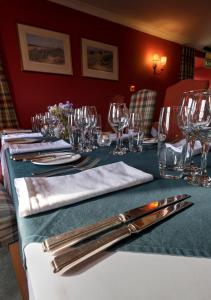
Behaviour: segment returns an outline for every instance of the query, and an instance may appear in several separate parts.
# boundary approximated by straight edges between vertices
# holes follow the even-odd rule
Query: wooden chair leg
[[[11,256],[13,267],[15,271],[19,287],[21,292],[22,298],[24,300],[29,300],[29,297],[27,283],[26,274],[22,265],[22,263],[20,257],[19,246],[18,242],[16,242],[9,245],[9,251]]]

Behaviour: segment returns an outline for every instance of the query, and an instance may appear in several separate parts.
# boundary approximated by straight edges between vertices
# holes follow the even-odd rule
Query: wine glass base
[[[202,175],[198,174],[194,176],[187,176],[185,179],[187,182],[191,184],[196,186],[207,187],[211,187],[211,177],[210,177],[206,175]]]
[[[126,151],[124,149],[120,148],[115,148],[113,151],[113,155],[121,155],[119,156],[124,155],[126,154]]]
[[[199,171],[199,167],[195,166],[197,165],[192,164],[191,165],[185,166],[183,173],[184,175],[191,176],[195,176],[195,173],[196,175]]]

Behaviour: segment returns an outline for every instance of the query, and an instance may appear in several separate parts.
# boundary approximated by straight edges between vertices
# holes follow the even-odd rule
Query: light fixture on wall
[[[152,58],[153,74],[155,75],[159,74],[163,71],[165,66],[167,62],[167,57],[165,56],[159,56],[158,54],[154,54]]]

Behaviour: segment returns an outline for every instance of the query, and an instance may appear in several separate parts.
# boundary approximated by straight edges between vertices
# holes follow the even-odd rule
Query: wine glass
[[[123,129],[128,125],[129,112],[127,108],[125,103],[111,103],[110,106],[108,116],[108,121],[111,126],[116,133],[117,135],[116,146],[112,153],[115,155],[121,155],[125,154],[125,150],[123,148],[121,144],[121,138]]]
[[[94,132],[96,128],[97,120],[98,116],[96,107],[94,106],[88,106],[88,110],[90,121],[89,127],[88,130],[88,137],[90,150],[98,148],[97,147],[95,144],[94,136]]]
[[[192,180],[192,183],[198,185],[205,187],[211,187],[211,179],[208,175],[207,170],[207,156],[209,149],[209,144],[211,141],[211,91],[204,91],[195,94],[196,103],[192,107],[190,117],[191,115],[191,124],[195,129],[195,131],[198,131],[198,137],[202,145],[201,165],[198,173],[194,176],[194,180]]]
[[[197,168],[192,161],[192,159],[194,148],[195,143],[197,135],[190,123],[190,115],[192,106],[195,100],[194,91],[183,92],[181,99],[181,105],[178,112],[177,118],[177,122],[178,126],[182,132],[185,137],[186,140],[188,153],[187,152],[186,162],[184,170],[184,174],[191,176],[193,172],[194,173],[196,172]]]
[[[143,147],[142,148],[144,134],[142,126],[142,116],[140,113],[136,112],[131,112],[133,113],[130,113],[128,125],[129,143],[129,151],[136,152],[141,152]]]

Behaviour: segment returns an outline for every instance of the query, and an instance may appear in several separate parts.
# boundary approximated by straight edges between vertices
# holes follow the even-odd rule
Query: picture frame
[[[54,31],[44,29],[27,25],[17,24],[18,28],[18,32],[20,48],[22,62],[22,66],[23,70],[29,71],[51,73],[70,75],[74,74],[73,73],[71,55],[70,38],[68,34],[61,33]]]
[[[83,38],[82,39],[82,75],[86,77],[90,77],[97,78],[112,80],[119,80],[119,76],[118,55],[118,47],[112,45],[99,42]]]

